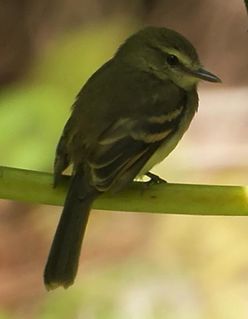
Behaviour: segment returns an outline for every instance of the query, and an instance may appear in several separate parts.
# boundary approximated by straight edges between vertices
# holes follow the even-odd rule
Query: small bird
[[[152,167],[163,160],[175,147],[189,126],[198,108],[197,83],[201,80],[213,82],[222,82],[218,77],[202,68],[196,51],[192,44],[180,34],[170,29],[157,27],[146,27],[128,38],[119,48],[113,58],[108,61],[91,76],[79,93],[73,106],[72,113],[65,126],[57,147],[54,168],[54,184],[57,185],[64,170],[72,163],[73,171],[63,210],[50,251],[44,274],[44,281],[48,290],[62,286],[66,288],[73,284],[77,271],[82,243],[92,203],[102,193],[110,191],[119,191],[129,184],[134,178],[144,175],[154,176],[148,173]]]

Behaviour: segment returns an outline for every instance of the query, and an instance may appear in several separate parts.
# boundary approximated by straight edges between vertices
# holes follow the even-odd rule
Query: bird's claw
[[[147,175],[145,176],[147,176],[151,179],[147,182],[150,186],[150,184],[158,184],[167,183],[167,181],[161,178],[157,175],[150,172],[149,172],[145,174]]]

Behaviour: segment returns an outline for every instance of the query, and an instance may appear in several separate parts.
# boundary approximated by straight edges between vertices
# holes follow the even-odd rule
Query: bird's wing
[[[136,177],[141,169],[158,148],[163,143],[173,135],[177,129],[184,112],[185,107],[182,105],[167,114],[145,117],[137,119],[129,118],[123,118],[114,123],[105,130],[100,136],[88,156],[87,162],[89,177],[93,186],[100,191],[105,191],[109,189],[119,190]]]

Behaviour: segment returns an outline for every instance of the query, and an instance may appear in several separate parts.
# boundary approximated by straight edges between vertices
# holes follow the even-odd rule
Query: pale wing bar
[[[94,149],[90,154],[88,160],[88,165],[90,169],[90,174],[91,184],[100,191],[105,191],[114,186],[114,188],[121,188],[136,176],[147,161],[157,149],[163,141],[170,137],[176,130],[180,121],[184,108],[181,107],[169,114],[154,117],[153,116],[137,120],[128,118],[121,119],[106,130],[100,137],[97,144]]]

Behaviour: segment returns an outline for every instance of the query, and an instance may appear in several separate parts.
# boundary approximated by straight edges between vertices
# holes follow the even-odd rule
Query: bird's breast
[[[167,137],[166,137],[157,150],[150,158],[146,163],[139,173],[138,176],[142,176],[146,174],[148,172],[156,165],[165,159],[172,151],[177,145],[180,140],[188,128],[193,118],[197,108],[197,104],[194,103],[190,105],[186,105],[185,110],[178,125],[176,130],[173,132]]]

